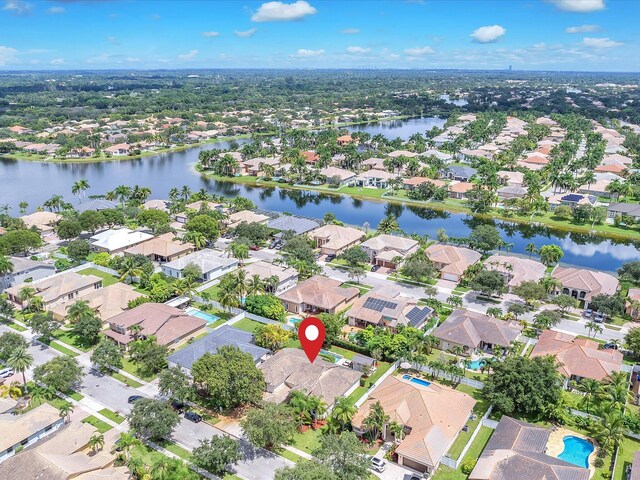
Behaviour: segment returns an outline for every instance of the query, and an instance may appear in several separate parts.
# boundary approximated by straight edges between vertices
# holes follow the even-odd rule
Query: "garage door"
[[[423,465],[414,461],[410,460],[406,458],[403,458],[403,465],[407,467],[421,472],[425,472],[427,468]]]
[[[451,281],[456,282],[458,281],[458,277],[456,275],[448,273],[444,273],[443,275],[443,279]]]

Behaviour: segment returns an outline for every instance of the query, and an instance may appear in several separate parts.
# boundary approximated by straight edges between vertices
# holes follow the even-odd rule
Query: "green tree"
[[[578,303],[577,299],[569,295],[564,294],[560,294],[552,298],[552,303],[558,306],[563,315],[571,308],[575,308]]]
[[[116,343],[104,337],[93,350],[90,359],[95,368],[102,373],[106,373],[112,370],[117,370],[122,368],[122,362],[123,356],[122,352]]]
[[[502,241],[500,234],[496,227],[489,225],[479,225],[472,230],[468,240],[471,247],[485,253],[491,250],[497,249],[500,245]]]
[[[253,445],[271,450],[275,450],[290,442],[297,429],[297,423],[289,408],[284,405],[266,402],[261,408],[252,408],[241,422],[243,433]]]
[[[346,323],[345,318],[339,314],[322,313],[317,316],[322,322],[325,328],[325,336],[324,345],[326,348],[330,348],[336,340],[340,339],[342,334],[342,330]]]
[[[189,219],[185,225],[185,229],[189,232],[198,232],[205,236],[209,242],[215,242],[219,236],[220,232],[220,226],[218,221],[210,215],[204,214],[198,214]]]
[[[545,265],[548,266],[558,263],[560,259],[564,256],[564,253],[560,247],[556,245],[545,245],[539,248],[540,261]]]
[[[215,436],[208,440],[201,440],[198,446],[193,449],[193,463],[200,468],[219,476],[223,476],[229,465],[235,464],[243,458],[240,449],[239,441],[227,436]]]
[[[178,366],[177,366],[161,371],[158,376],[158,386],[160,394],[174,399],[180,402],[184,403],[193,399],[195,394],[190,377]]]
[[[377,227],[377,231],[381,233],[389,234],[398,231],[400,229],[397,217],[391,214],[389,214],[380,221]]]
[[[256,345],[266,348],[272,351],[276,351],[282,349],[288,344],[290,337],[290,333],[279,325],[269,324],[262,324],[254,331],[254,341]]]
[[[631,327],[627,332],[624,337],[624,341],[626,348],[630,350],[636,357],[640,356],[640,327]]]
[[[557,310],[543,310],[534,316],[534,327],[539,331],[550,329],[554,327],[559,324],[562,318],[562,314]]]
[[[369,478],[370,474],[369,469],[371,465],[370,460],[366,453],[364,446],[353,432],[344,432],[338,435],[334,434],[323,435],[321,438],[321,443],[319,448],[313,452],[314,457],[322,464],[329,468],[338,480],[365,480]]]
[[[95,315],[83,317],[74,324],[72,330],[73,334],[76,335],[82,345],[87,347],[94,345],[98,342],[100,333],[102,328],[102,321]]]
[[[280,300],[272,294],[266,294],[264,295],[251,295],[246,297],[245,304],[245,309],[250,313],[282,322],[286,317],[286,311]]]
[[[343,431],[346,430],[351,423],[353,417],[358,410],[348,397],[340,397],[337,398],[329,418],[329,424],[339,427],[335,430]]]
[[[275,480],[336,480],[338,479],[330,468],[320,463],[316,460],[310,461],[302,461],[296,464],[292,467],[286,467],[276,470],[275,475]]]
[[[33,373],[34,381],[37,383],[61,392],[65,392],[71,390],[80,383],[84,375],[82,368],[76,359],[65,355],[54,358],[46,363],[36,366]]]
[[[20,334],[12,332],[5,332],[0,335],[0,361],[6,362],[13,352],[22,349],[27,349],[28,345],[25,339]]]
[[[60,326],[59,322],[55,321],[53,318],[53,313],[51,311],[44,313],[35,313],[28,321],[28,323],[34,333],[38,334],[41,341],[46,342],[50,341],[53,336],[53,334]]]
[[[218,349],[217,353],[213,354],[207,352],[194,363],[191,371],[194,382],[206,391],[214,404],[222,408],[226,409],[249,403],[258,403],[262,397],[265,386],[263,374],[255,365],[252,355],[232,346],[223,346]]]
[[[32,354],[28,352],[27,347],[19,346],[18,348],[14,349],[6,360],[7,366],[11,368],[16,372],[22,374],[23,380],[23,393],[27,394],[27,385],[25,372],[33,365],[34,358]]]
[[[504,277],[497,271],[482,270],[475,275],[475,276],[469,283],[470,288],[483,294],[488,296],[493,295],[500,295],[506,292],[507,288],[505,284]]]
[[[512,289],[514,294],[520,297],[530,306],[535,301],[539,301],[543,300],[547,298],[548,294],[544,286],[537,282],[533,281],[524,281]]]
[[[90,253],[90,245],[88,241],[84,240],[75,240],[68,243],[67,248],[67,253],[69,257],[73,262],[78,263],[85,261]]]
[[[139,438],[146,440],[160,440],[170,437],[174,429],[180,422],[180,417],[167,403],[161,400],[142,398],[135,402],[131,411],[128,417],[130,428]]]
[[[102,212],[92,210],[88,210],[81,213],[78,217],[78,221],[83,231],[87,231],[93,234],[101,227],[107,223],[106,219]]]
[[[90,306],[88,301],[84,300],[76,300],[72,305],[68,307],[66,319],[72,324],[74,324],[78,322],[82,319],[95,317],[95,312]]]
[[[202,269],[197,265],[193,263],[189,263],[183,268],[182,273],[183,277],[187,280],[193,283],[198,281],[202,278],[203,274]]]

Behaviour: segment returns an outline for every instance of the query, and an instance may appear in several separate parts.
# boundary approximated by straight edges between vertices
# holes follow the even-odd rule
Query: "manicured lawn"
[[[77,349],[81,350],[85,352],[89,351],[92,347],[85,346],[81,343],[76,335],[69,331],[59,329],[53,332],[53,336],[58,340]]]
[[[322,435],[321,430],[316,430],[310,429],[303,433],[297,432],[294,436],[292,446],[298,449],[310,454],[317,449],[320,445],[320,439]]]
[[[94,268],[89,268],[76,272],[82,275],[93,275],[99,277],[103,279],[103,287],[105,287],[116,283],[120,280],[117,277],[101,271]]]
[[[458,459],[463,450],[480,422],[482,417],[486,412],[490,406],[486,401],[482,399],[479,390],[461,384],[457,388],[457,390],[465,392],[474,398],[477,402],[473,410],[476,417],[474,420],[468,420],[467,424],[469,428],[467,432],[460,432],[449,451],[449,453],[453,459]]]
[[[39,341],[48,346],[64,354],[73,357],[75,357],[79,355],[75,352],[71,350],[56,342],[54,342],[50,340],[45,341],[43,340],[39,340]]]
[[[341,285],[341,288],[356,288],[360,291],[360,295],[364,295],[370,291],[373,288],[368,286],[355,283],[345,283]]]
[[[210,287],[202,291],[210,296],[210,299],[213,300],[217,301],[218,299],[219,287],[218,285],[214,285]]]
[[[110,420],[118,424],[120,424],[125,421],[125,417],[122,416],[106,408],[104,408],[97,413],[99,413]]]
[[[83,399],[84,397],[82,394],[74,391],[69,391],[65,392],[62,393],[64,393],[71,398],[77,401],[79,401]]]
[[[114,427],[101,420],[92,415],[82,420],[82,423],[87,423],[93,425],[100,433],[104,433],[108,431]]]
[[[493,433],[493,429],[483,426],[480,430],[466,454],[465,458],[461,464],[466,460],[470,458],[477,459],[481,454],[488,441]],[[444,465],[440,465],[440,466],[431,480],[466,480],[467,476],[459,470],[455,470]]]
[[[262,323],[252,320],[248,318],[242,318],[231,326],[251,333],[253,333]]]
[[[277,453],[281,456],[296,463],[300,462],[300,461],[304,460],[303,458],[296,454],[286,449],[283,449]]]
[[[141,387],[143,384],[121,374],[122,373],[116,372],[109,372],[109,375],[123,383],[124,383],[129,386],[136,388]]]
[[[367,387],[358,386],[348,397],[354,404],[357,400],[361,398],[374,383],[390,368],[392,364],[385,362],[379,362],[376,372],[368,378]]]
[[[155,375],[148,376],[144,376],[138,371],[137,366],[129,357],[125,357],[122,361],[122,370],[130,374],[140,378],[145,381],[150,381],[154,379]]]
[[[157,443],[163,447],[170,452],[185,460],[189,461],[192,459],[192,455],[189,451],[178,445],[168,440],[166,440]]]
[[[640,449],[640,441],[625,436],[624,439],[621,443],[618,450],[618,455],[615,472],[614,470],[613,480],[626,480],[626,474],[625,474],[627,466],[632,464],[634,453]]]
[[[1,323],[19,332],[22,332],[27,330],[28,329],[16,323],[1,317],[0,322]]]
[[[333,345],[330,349],[331,352],[341,355],[349,360],[353,359],[354,355],[355,357],[355,352],[340,347],[334,346]]]

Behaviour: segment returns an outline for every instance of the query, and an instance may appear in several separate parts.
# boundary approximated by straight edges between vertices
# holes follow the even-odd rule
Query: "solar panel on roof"
[[[580,195],[574,194],[570,194],[563,197],[562,198],[563,201],[577,202],[581,200],[583,197]]]
[[[390,309],[394,309],[397,307],[397,303],[395,303],[376,298],[367,298],[363,306],[365,308],[374,310],[378,312],[382,312],[386,308]]]
[[[411,326],[415,327],[424,321],[431,311],[431,309],[427,307],[423,308],[415,307],[410,311],[408,312],[406,316]]]

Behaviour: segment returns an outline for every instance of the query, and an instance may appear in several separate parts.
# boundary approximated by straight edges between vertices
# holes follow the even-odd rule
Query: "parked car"
[[[249,247],[251,251],[256,251],[260,250],[260,247],[256,245],[253,245]]]
[[[0,371],[0,378],[7,378],[13,375],[14,373],[14,372],[13,368],[5,368],[1,370]]]
[[[380,265],[374,265],[371,267],[371,271],[374,272],[378,271],[380,269]]]
[[[372,467],[373,469],[378,472],[383,472],[386,468],[387,464],[384,460],[376,457],[371,458]]]
[[[597,323],[603,323],[605,319],[605,315],[600,312],[596,312],[593,318],[593,321]]]
[[[337,257],[334,255],[327,255],[326,260],[324,261],[329,262],[330,262],[334,260]]]
[[[127,398],[129,399],[127,400],[129,404],[132,404],[143,398],[142,396],[138,395],[134,395]]]
[[[583,313],[584,317],[587,318],[591,318],[593,311],[590,309],[586,309]]]
[[[423,475],[417,474],[418,473],[413,473],[410,478],[409,480],[424,480],[424,478],[427,478]]]
[[[171,402],[171,406],[172,408],[180,413],[183,411],[186,405],[186,404],[177,400],[172,400]]]
[[[619,346],[617,344],[613,343],[607,343],[602,346],[603,349],[607,349],[618,350],[619,348]]]
[[[187,412],[184,414],[184,418],[191,421],[195,423],[198,423],[202,421],[202,416],[194,412]]]

